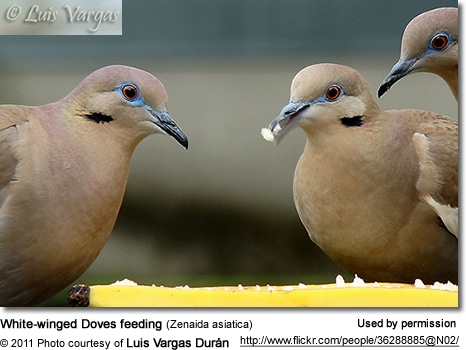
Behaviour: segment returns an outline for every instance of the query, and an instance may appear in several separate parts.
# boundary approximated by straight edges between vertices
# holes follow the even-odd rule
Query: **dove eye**
[[[342,88],[337,85],[332,85],[326,89],[325,98],[329,101],[333,101],[337,99],[342,93]]]
[[[441,33],[432,37],[430,44],[432,48],[433,49],[438,51],[442,50],[448,45],[449,41],[449,37],[447,34]]]
[[[122,94],[125,99],[129,101],[134,101],[139,96],[139,92],[136,86],[129,84],[125,84],[121,89]]]

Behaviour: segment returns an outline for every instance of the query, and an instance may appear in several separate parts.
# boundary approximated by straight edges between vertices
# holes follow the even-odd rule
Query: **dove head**
[[[150,134],[159,133],[170,135],[186,149],[188,145],[187,137],[167,112],[168,96],[163,84],[154,76],[142,70],[126,66],[115,65],[102,68],[92,73],[81,82],[65,99],[69,114],[76,116],[95,127],[99,127],[105,124],[118,125],[120,130],[131,131],[137,141]]]
[[[430,72],[440,76],[449,84],[457,84],[457,80],[452,77],[457,74],[458,64],[458,8],[439,8],[420,14],[407,24],[402,37],[400,57],[380,86],[379,91],[379,98],[393,85],[399,80],[410,73],[417,72]],[[449,87],[454,91],[458,88],[454,86]]]
[[[401,52],[401,59],[405,61],[414,60],[418,59],[412,70],[429,71],[435,70],[435,67],[443,67],[453,65],[457,65],[458,55],[458,8],[439,8],[424,13],[414,18],[407,26],[402,37]],[[436,65],[427,64],[429,60],[436,60]]]
[[[274,137],[273,141],[277,142],[293,126],[298,125],[308,133],[318,129],[337,130],[348,127],[361,127],[366,119],[370,117],[371,113],[380,109],[371,94],[369,86],[363,77],[355,70],[349,67],[335,64],[316,64],[302,69],[294,78],[291,85],[290,102],[282,110],[277,118],[268,127]]]

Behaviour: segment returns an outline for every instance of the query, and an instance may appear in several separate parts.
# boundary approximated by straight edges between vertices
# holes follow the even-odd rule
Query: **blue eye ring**
[[[338,85],[334,84],[335,85],[330,85],[326,90],[325,95],[325,99],[328,101],[334,101],[340,97],[343,93],[343,92],[342,88]]]
[[[121,87],[121,93],[124,98],[128,101],[131,102],[136,100],[139,96],[139,89],[135,85],[127,83]]]
[[[444,50],[449,44],[452,41],[450,36],[445,33],[441,32],[436,34],[431,38],[429,45],[430,50],[440,51]]]

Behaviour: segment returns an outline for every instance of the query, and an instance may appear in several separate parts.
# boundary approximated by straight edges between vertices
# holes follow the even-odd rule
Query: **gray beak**
[[[291,102],[283,107],[279,115],[269,124],[268,128],[264,128],[261,132],[263,137],[267,140],[277,144],[282,137],[298,123],[300,119],[298,116],[302,110],[310,106],[310,102]]]
[[[156,119],[155,124],[166,133],[171,136],[186,149],[188,149],[188,140],[186,135],[178,126],[168,113],[166,112],[155,110],[150,110],[150,112],[154,117]]]
[[[387,76],[382,82],[378,90],[378,97],[380,98],[384,94],[399,80],[413,71],[413,67],[417,61],[417,58],[416,58],[405,61],[401,59],[396,62]]]

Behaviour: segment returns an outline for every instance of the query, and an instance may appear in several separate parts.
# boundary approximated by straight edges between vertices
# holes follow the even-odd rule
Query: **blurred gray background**
[[[290,83],[295,73],[305,66],[320,62],[335,62],[355,67],[366,77],[375,96],[379,84],[398,58],[401,34],[407,22],[419,13],[437,7],[459,5],[456,1],[414,0],[295,0],[291,1],[277,0],[123,0],[123,36],[0,36],[1,49],[0,53],[1,103],[40,105],[60,99],[70,91],[89,73],[104,65],[125,64],[143,68],[160,78],[169,93],[169,112],[189,137],[189,150],[185,151],[171,138],[158,135],[146,138],[138,147],[134,155],[127,191],[117,224],[106,246],[92,266],[77,282],[92,284],[107,283],[127,277],[141,283],[200,286],[230,284],[248,284],[329,283],[340,273],[351,277],[332,262],[310,240],[296,213],[292,197],[292,182],[295,165],[304,147],[304,133],[296,128],[277,148],[262,139],[260,129],[268,125],[288,101]],[[379,101],[384,109],[417,108],[430,110],[457,118],[457,104],[445,83],[435,75],[417,74],[403,79]]]

